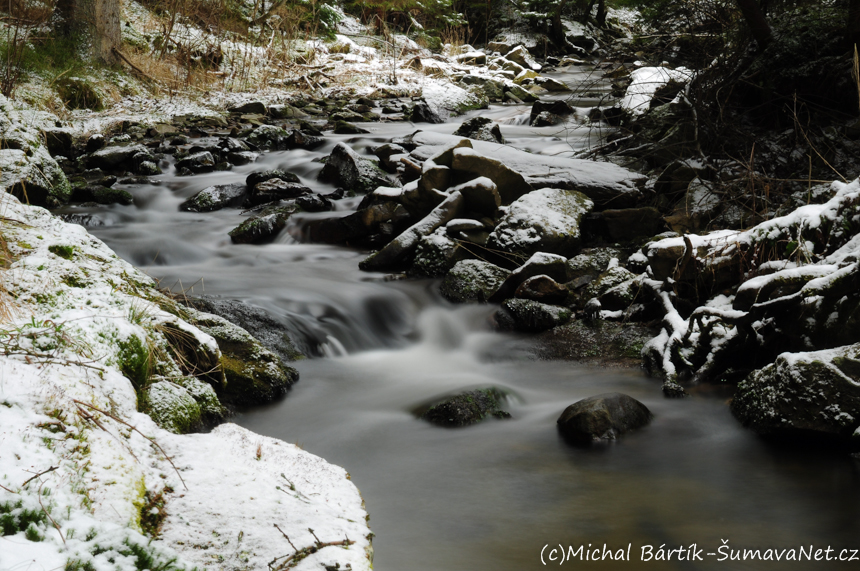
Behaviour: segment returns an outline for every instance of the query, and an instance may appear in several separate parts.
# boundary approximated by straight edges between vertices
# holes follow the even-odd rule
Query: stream
[[[371,135],[326,135],[326,145],[312,151],[273,152],[235,170],[180,178],[169,168],[156,185],[128,186],[136,205],[65,210],[96,215],[105,225],[88,228],[121,256],[172,289],[221,296],[260,306],[289,327],[308,359],[293,363],[302,377],[283,401],[241,413],[233,421],[254,431],[294,443],[346,469],[366,501],[375,546],[375,569],[386,571],[507,571],[540,569],[543,546],[607,546],[615,550],[632,545],[632,562],[603,562],[604,569],[772,569],[787,563],[722,561],[704,554],[704,562],[639,562],[642,545],[671,548],[695,544],[713,553],[727,539],[731,548],[828,548],[860,548],[860,462],[831,452],[771,446],[743,428],[730,414],[725,391],[702,390],[683,400],[663,399],[659,382],[638,371],[588,368],[572,362],[534,360],[529,336],[494,333],[488,321],[495,307],[449,304],[438,293],[439,280],[385,280],[383,275],[361,272],[357,265],[367,252],[300,242],[302,216],[297,216],[275,243],[259,246],[232,244],[227,232],[245,219],[236,208],[203,214],[178,211],[179,203],[209,185],[242,182],[250,172],[280,167],[298,174],[304,184],[323,195],[335,189],[315,180],[322,165],[312,160],[326,155],[340,141],[369,156],[367,148],[420,129],[451,134],[463,119],[479,114],[499,121],[508,144],[539,154],[571,153],[599,136],[586,126],[532,128],[525,125],[527,106],[495,106],[439,125],[392,123],[370,125]],[[565,407],[582,398],[610,391],[624,392],[643,402],[656,416],[651,425],[608,446],[586,449],[570,448],[558,436],[554,422]],[[412,410],[438,397],[461,389],[493,385],[509,390],[511,421],[490,420],[468,429],[440,429],[415,418]],[[549,74],[573,85],[586,79],[587,73],[574,70]],[[338,215],[356,207],[359,199],[338,201]],[[858,563],[829,562],[815,568],[856,568]],[[585,113],[596,101],[590,96],[573,102]],[[809,563],[795,563],[792,568],[812,568]]]

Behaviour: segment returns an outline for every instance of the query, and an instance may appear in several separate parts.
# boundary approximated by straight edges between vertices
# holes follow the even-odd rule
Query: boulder
[[[365,134],[370,132],[365,129],[361,128],[350,122],[342,120],[335,121],[333,132],[336,134]]]
[[[299,184],[301,180],[294,173],[277,169],[254,172],[247,176],[245,183],[249,193],[253,193],[255,191],[258,184],[275,179],[280,179],[281,181]]]
[[[570,88],[564,83],[553,78],[543,77],[538,77],[534,79],[535,84],[543,89],[553,92],[557,92],[570,91]]]
[[[545,111],[540,113],[531,121],[530,125],[537,127],[545,127],[558,125],[564,122],[564,119],[560,116]]]
[[[296,119],[307,118],[309,115],[298,108],[288,104],[276,104],[268,107],[268,115],[274,119]]]
[[[456,303],[475,302],[483,303],[488,302],[512,272],[482,260],[469,260],[458,261],[445,277],[441,287],[441,293],[448,300]]]
[[[478,87],[489,100],[501,100],[504,96],[505,86],[504,82],[482,76],[469,74],[460,79],[459,83],[467,87]]]
[[[504,419],[512,418],[510,414],[502,409],[505,398],[505,394],[496,389],[478,389],[454,395],[432,406],[422,414],[421,418],[435,425],[445,427],[464,427],[478,423],[489,417]]]
[[[656,208],[649,207],[626,209],[607,209],[600,213],[606,229],[606,238],[611,242],[629,242],[638,238],[655,236],[665,228],[665,224],[662,215]]]
[[[131,145],[129,146],[116,146],[104,147],[90,154],[85,160],[85,162],[88,168],[100,168],[106,170],[117,170],[122,169],[131,170],[133,167],[132,158],[139,153],[144,153],[149,154],[148,149],[142,145]]]
[[[652,415],[648,408],[636,399],[621,393],[605,393],[578,401],[565,409],[557,421],[558,429],[565,438],[576,444],[586,444],[603,440],[615,440],[618,436],[645,426],[651,421]]]
[[[436,111],[431,108],[429,104],[423,101],[415,103],[408,113],[408,119],[414,123],[426,123],[441,124],[445,120],[441,118]]]
[[[380,161],[380,166],[390,173],[396,173],[401,164],[399,159],[407,155],[407,151],[401,146],[396,144],[388,143],[375,148],[373,151]]]
[[[333,210],[334,206],[333,202],[329,199],[318,194],[310,193],[296,198],[296,203],[304,212],[327,212]]]
[[[177,170],[187,169],[196,174],[208,172],[212,172],[215,168],[216,161],[211,152],[207,151],[201,151],[190,155],[178,161],[177,160],[176,167]]]
[[[261,125],[249,134],[247,138],[248,142],[262,149],[277,149],[282,147],[282,141],[287,138],[287,133],[281,128],[270,125]]]
[[[472,65],[485,65],[487,60],[486,54],[482,52],[476,51],[471,51],[466,53],[461,54],[455,57],[455,61],[458,63]]]
[[[540,252],[547,252],[569,257],[576,254],[580,246],[580,222],[584,214],[591,210],[593,203],[582,193],[560,189],[544,188],[522,196],[511,204],[495,229],[489,236],[488,247],[506,252],[527,256]]]
[[[522,87],[511,82],[505,86],[505,90],[506,96],[513,96],[519,104],[533,102],[540,100],[538,96],[528,91]]]
[[[279,178],[274,178],[255,184],[254,189],[247,199],[247,204],[254,206],[274,202],[280,200],[286,200],[312,194],[311,189],[299,183],[293,182],[287,182]]]
[[[860,448],[860,343],[829,350],[804,353],[782,353],[774,363],[753,372],[738,385],[731,407],[734,414],[743,424],[762,434],[776,437],[805,438]]]
[[[434,232],[420,239],[416,248],[414,260],[408,274],[418,277],[438,277],[445,276],[450,269],[459,261],[468,255],[459,243],[448,237],[446,228],[440,227]]]
[[[269,207],[241,224],[229,232],[232,242],[238,244],[260,244],[270,242],[285,228],[288,220],[298,209],[295,204],[279,207]]]
[[[96,184],[91,184],[81,187],[80,185],[73,188],[70,200],[73,202],[95,202],[99,204],[118,204],[129,205],[133,204],[133,196],[128,191],[120,189],[116,189]]]
[[[363,243],[375,235],[384,235],[390,239],[395,229],[400,228],[409,220],[409,214],[403,206],[393,201],[387,201],[379,204],[375,204],[339,218],[327,218],[311,221],[304,227],[310,242],[351,245]]]
[[[526,299],[509,299],[504,302],[494,317],[497,329],[501,331],[512,331],[536,333],[548,330],[565,323],[572,317],[572,313],[569,309]]]
[[[473,117],[463,122],[461,126],[453,133],[454,135],[479,140],[504,144],[505,140],[501,133],[500,126],[491,119],[483,117]]]
[[[532,188],[520,172],[513,170],[497,159],[480,154],[472,148],[458,148],[453,151],[452,166],[453,170],[479,177],[487,177],[496,185],[503,204],[510,204],[525,194],[530,192]]]
[[[303,129],[293,129],[282,141],[282,146],[286,149],[295,149],[300,148],[309,150],[318,147],[324,143],[324,139],[320,136],[307,132]]]
[[[531,69],[535,71],[540,71],[542,67],[532,57],[528,50],[523,46],[517,46],[503,56],[505,59],[520,65],[525,69]]]
[[[486,177],[482,176],[451,188],[451,192],[459,192],[463,195],[466,211],[493,218],[495,218],[501,203],[501,199],[497,187],[493,181]]]
[[[183,211],[200,212],[208,212],[221,209],[225,207],[239,207],[245,198],[247,193],[247,188],[245,184],[239,183],[211,186],[206,188],[195,194],[181,204],[178,208]]]
[[[379,186],[391,186],[395,185],[394,181],[371,160],[361,156],[344,143],[338,143],[333,149],[319,175],[321,181],[328,182],[363,195]]]
[[[574,114],[575,110],[566,101],[558,100],[538,100],[533,105],[530,112],[529,125],[534,124],[536,117],[542,113],[547,112],[555,116],[564,117]]]

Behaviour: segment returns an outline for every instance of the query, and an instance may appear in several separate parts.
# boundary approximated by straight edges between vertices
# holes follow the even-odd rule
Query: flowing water
[[[283,401],[240,414],[235,420],[249,429],[291,442],[346,468],[368,504],[376,551],[375,568],[386,571],[490,570],[494,571],[540,569],[543,546],[607,545],[615,551],[632,543],[631,562],[589,563],[604,568],[690,569],[695,568],[769,569],[792,564],[727,561],[704,555],[705,563],[640,561],[642,545],[671,548],[695,543],[714,553],[724,539],[734,548],[860,548],[860,467],[856,460],[823,452],[772,447],[738,425],[731,416],[723,394],[703,391],[685,400],[663,400],[658,382],[637,371],[608,370],[531,359],[529,337],[494,333],[488,323],[493,306],[453,306],[439,297],[437,280],[385,281],[382,275],[362,273],[356,266],[366,253],[340,247],[299,243],[301,217],[273,245],[232,245],[226,233],[244,219],[236,209],[204,214],[178,212],[180,202],[208,185],[243,181],[250,171],[279,167],[293,172],[318,193],[334,190],[314,180],[321,165],[311,160],[328,154],[335,143],[343,140],[359,151],[416,130],[409,124],[372,125],[373,133],[356,137],[328,136],[326,146],[315,150],[269,153],[256,163],[226,172],[182,178],[168,171],[159,185],[130,187],[136,205],[69,210],[96,215],[104,224],[90,230],[125,258],[161,281],[162,286],[242,300],[264,308],[288,326],[310,359],[294,363],[302,378]],[[565,407],[581,398],[608,391],[622,391],[644,402],[656,415],[652,425],[609,446],[593,449],[571,449],[556,434],[555,420]],[[437,397],[466,388],[492,385],[509,389],[512,418],[457,430],[435,428],[415,418],[412,410]],[[495,107],[478,113],[499,120],[508,144],[537,153],[569,154],[595,135],[585,127],[536,129],[524,125],[527,107]],[[452,134],[458,122],[419,127]],[[857,564],[825,563],[820,568],[856,568]],[[338,210],[356,208],[356,199],[340,201]],[[585,78],[573,71],[560,78],[571,83]],[[812,563],[795,563],[792,568],[812,569]],[[586,108],[594,102],[583,97],[576,104]]]

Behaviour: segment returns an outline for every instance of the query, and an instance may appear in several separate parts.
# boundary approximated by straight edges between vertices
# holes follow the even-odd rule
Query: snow
[[[0,507],[21,504],[39,513],[49,512],[56,525],[46,518],[34,525],[41,541],[22,532],[0,538],[0,569],[61,569],[70,561],[92,564],[97,571],[136,569],[129,545],[139,546],[162,563],[174,559],[179,569],[262,569],[275,557],[292,555],[294,550],[273,525],[277,524],[300,550],[315,544],[310,527],[322,543],[356,542],[325,547],[298,563],[297,570],[336,564],[370,570],[370,534],[361,497],[345,471],[295,446],[255,434],[228,423],[207,434],[178,435],[159,427],[148,415],[138,412],[138,396],[133,383],[120,372],[123,360],[121,344],[134,336],[157,343],[158,327],[169,324],[193,336],[205,348],[218,354],[214,339],[163,309],[170,304],[154,287],[152,280],[119,258],[80,226],[64,223],[43,209],[21,205],[14,197],[2,193],[3,232],[14,261],[2,275],[2,288],[18,297],[2,299],[4,305],[13,304],[14,317],[0,326],[0,338],[5,354],[0,359]],[[168,358],[162,380],[155,383],[194,394],[212,387],[182,374]],[[152,513],[151,499],[163,495],[165,515],[158,539],[143,535],[141,513]],[[57,467],[25,485],[29,478],[52,467]]]
[[[693,72],[687,68],[681,67],[673,70],[665,67],[643,67],[630,72],[631,83],[627,88],[625,95],[620,102],[621,107],[628,110],[634,115],[642,115],[649,109],[651,100],[657,90],[672,81],[683,83],[689,82],[693,76]]]

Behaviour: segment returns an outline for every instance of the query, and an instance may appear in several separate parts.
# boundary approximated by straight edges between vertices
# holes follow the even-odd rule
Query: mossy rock
[[[181,386],[169,381],[160,381],[149,386],[144,393],[146,402],[143,408],[149,415],[161,428],[177,434],[183,434],[191,432],[201,426],[202,420],[202,411],[200,406],[189,392]]]
[[[104,103],[101,96],[94,86],[84,79],[76,77],[67,77],[59,80],[56,84],[57,93],[66,106],[70,109],[87,109],[95,111],[100,111],[104,109]]]
[[[270,242],[284,229],[290,216],[300,210],[294,203],[286,206],[266,208],[259,214],[247,220],[229,232],[232,242],[238,244],[260,244]]]
[[[500,288],[511,272],[488,262],[480,260],[464,260],[458,262],[445,277],[441,287],[441,293],[448,300],[456,303],[473,302],[486,303]]]
[[[464,392],[445,399],[431,406],[427,410],[420,413],[420,417],[434,425],[453,428],[469,426],[480,422],[489,417],[500,419],[511,419],[511,414],[502,409],[506,396],[503,391],[495,388],[488,388]]]

